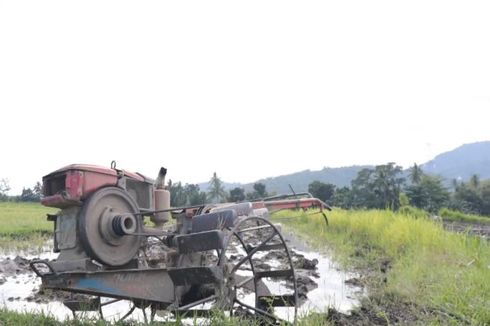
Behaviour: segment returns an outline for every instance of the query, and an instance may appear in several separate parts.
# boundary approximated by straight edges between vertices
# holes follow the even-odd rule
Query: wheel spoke
[[[234,286],[238,287],[236,288],[240,288],[242,287],[251,281],[256,277],[252,276],[250,277],[249,277],[243,280]]]
[[[235,302],[244,307],[250,310],[252,310],[262,315],[270,318],[276,320],[278,320],[278,318],[272,314],[267,312],[263,310],[246,304],[237,299],[235,299]]]
[[[191,303],[182,307],[178,308],[177,311],[179,311],[179,312],[187,310],[196,306],[216,299],[217,297],[216,295],[212,295],[210,296],[202,299]]]
[[[147,324],[148,324],[148,320],[145,308],[143,308],[145,307],[141,308],[143,315],[144,319],[144,323]]]
[[[274,231],[271,236],[270,236],[265,240],[263,241],[257,246],[252,250],[236,264],[233,268],[230,273],[232,274],[237,271],[240,266],[248,260],[258,251],[266,244],[276,236],[277,233],[274,229]]]
[[[114,299],[110,300],[106,302],[100,304],[100,306],[103,306],[111,304],[122,300],[120,299]]]
[[[131,308],[119,321],[123,321],[133,313],[136,308],[136,307],[134,304]]]

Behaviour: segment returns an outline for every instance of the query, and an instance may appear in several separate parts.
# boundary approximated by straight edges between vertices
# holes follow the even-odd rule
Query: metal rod
[[[125,319],[133,313],[136,307],[133,303],[133,305],[132,308],[118,321],[124,321],[124,319]]]
[[[170,208],[169,209],[155,210],[152,211],[150,210],[142,212],[129,213],[127,214],[138,215],[151,215],[157,213],[167,212],[171,212],[181,210],[204,207],[205,205],[202,204],[200,205],[187,206]]]
[[[256,277],[252,276],[248,278],[237,284],[236,283],[236,287],[241,287],[246,284],[253,280]]]
[[[106,302],[100,304],[100,306],[103,306],[111,304],[122,300],[120,299],[114,299],[110,300]]]
[[[198,305],[204,303],[211,301],[217,298],[217,296],[216,295],[212,295],[212,296],[199,300],[184,306],[177,309],[176,311],[179,312],[184,312],[189,309]]]
[[[148,324],[148,320],[145,308],[143,307],[141,308],[143,315],[145,324]]]
[[[233,274],[245,261],[250,259],[253,254],[254,254],[263,246],[273,238],[276,236],[277,233],[274,229],[274,231],[271,236],[270,236],[247,254],[247,256],[243,257],[233,268],[230,273]]]
[[[269,228],[272,226],[269,225],[262,225],[260,226],[247,228],[240,230],[235,231],[238,233],[243,233],[245,232],[257,230]]]
[[[278,320],[278,317],[274,316],[274,315],[267,312],[263,310],[246,304],[237,299],[234,301],[244,307],[254,311],[258,313],[271,318],[271,319]]]

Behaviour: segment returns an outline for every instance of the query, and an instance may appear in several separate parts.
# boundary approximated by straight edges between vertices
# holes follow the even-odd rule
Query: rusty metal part
[[[121,266],[127,264],[130,260],[134,258],[139,249],[142,240],[140,236],[126,235],[129,233],[139,232],[142,228],[142,222],[141,218],[125,213],[137,210],[137,205],[129,195],[121,189],[113,187],[106,187],[98,190],[85,202],[79,216],[78,221],[80,240],[84,248],[90,257],[104,264],[111,266]]]
[[[276,307],[288,307],[292,310],[288,313],[294,317],[293,324],[296,320],[298,296],[297,285],[294,268],[289,250],[282,236],[276,226],[266,219],[259,217],[250,217],[241,220],[237,224],[231,231],[226,243],[224,251],[221,253],[219,265],[223,266],[227,265],[225,276],[225,286],[234,288],[235,297],[233,299],[232,307],[239,306],[248,310],[253,314],[264,317],[274,322],[282,320],[277,316],[275,311]],[[288,268],[284,269],[262,270],[256,264],[254,257],[258,252],[265,251],[270,251],[277,250],[284,254]],[[275,294],[270,291],[264,281],[265,279],[272,280],[282,279],[289,284],[290,291],[286,294]],[[255,297],[255,305],[245,304],[238,299],[237,292],[242,288],[250,290],[252,281]],[[236,262],[229,262],[231,257],[227,253],[233,246],[234,241],[238,241],[246,254]],[[250,277],[243,277],[238,272],[247,264],[252,274]]]
[[[170,192],[166,189],[165,184],[165,179],[167,171],[166,169],[162,167],[159,172],[158,176],[155,182],[154,199],[155,197],[155,210],[164,210],[170,208]],[[160,227],[164,225],[171,217],[170,212],[159,212],[161,213],[156,213],[151,216],[151,220],[155,225],[156,227]]]
[[[166,306],[170,304],[174,301],[174,286],[167,269],[154,268],[122,269],[91,272],[67,272],[55,274],[53,273],[44,274],[42,279],[44,288],[57,289],[71,292],[110,297],[120,299],[137,300],[157,303],[162,306]]]
[[[285,195],[254,202],[201,205],[169,208],[165,184],[166,169],[162,168],[156,182],[141,175],[117,169],[114,163],[111,169],[84,165],[70,165],[43,178],[46,198],[42,204],[62,208],[61,212],[48,216],[55,225],[55,249],[61,253],[56,261],[32,261],[30,266],[42,280],[44,287],[77,293],[114,298],[108,303],[120,300],[130,300],[133,306],[122,319],[129,317],[136,308],[141,309],[147,321],[146,308],[151,308],[151,321],[157,309],[166,309],[179,316],[195,316],[209,313],[209,307],[228,312],[230,316],[244,311],[267,324],[280,322],[279,312],[286,309],[289,316],[296,319],[298,295],[295,273],[288,247],[276,226],[258,214],[265,216],[271,210],[317,207],[321,210],[330,208],[324,203],[304,194]],[[67,303],[74,311],[99,308],[102,317],[101,300],[93,299],[88,307],[83,307],[84,301],[71,300]],[[281,267],[271,267],[262,260],[269,255],[279,258]],[[171,214],[176,220],[175,227],[166,229],[161,228]],[[149,215],[155,228],[144,227],[143,219]]]

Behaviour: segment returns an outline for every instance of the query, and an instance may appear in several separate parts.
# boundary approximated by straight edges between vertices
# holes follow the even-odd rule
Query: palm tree
[[[478,175],[477,174],[473,174],[470,179],[470,184],[472,188],[476,189],[478,188],[480,184],[480,180]]]
[[[423,173],[422,169],[415,163],[414,164],[409,170],[409,177],[412,184],[419,184],[421,180]]]
[[[226,198],[226,193],[223,186],[223,182],[218,178],[216,172],[214,172],[212,177],[209,183],[209,197],[213,203],[217,203],[222,201],[222,200]]]

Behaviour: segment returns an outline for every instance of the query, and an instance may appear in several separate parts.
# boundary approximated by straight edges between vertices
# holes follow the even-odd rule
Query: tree
[[[417,184],[420,182],[423,175],[424,174],[421,168],[415,162],[414,165],[410,168],[409,169],[409,178],[412,184]]]
[[[374,170],[366,168],[360,171],[359,172],[357,177],[351,182],[352,186],[352,203],[353,207],[362,208],[373,208],[384,209],[389,208],[396,211],[400,205],[399,200],[399,196],[404,179],[400,176],[403,169],[391,162],[387,164],[376,166]]]
[[[186,205],[187,203],[187,197],[184,188],[181,183],[181,182],[174,183],[173,184],[171,180],[169,180],[168,185],[168,189],[170,193],[170,203],[172,207],[181,207]]]
[[[368,168],[365,168],[358,172],[357,177],[351,181],[351,207],[358,208],[370,208],[374,207],[375,195],[371,187],[373,182],[372,180],[373,170]]]
[[[244,200],[245,198],[245,192],[243,188],[237,187],[230,190],[229,202],[240,202]]]
[[[247,193],[247,199],[252,200],[256,200],[258,199],[267,197],[268,195],[265,184],[258,182],[260,183],[254,183],[253,187],[254,191],[251,193]]]
[[[38,201],[40,200],[40,196],[35,193],[31,188],[23,188],[22,192],[19,198],[20,201],[27,202],[33,202]]]
[[[216,172],[214,172],[213,176],[210,181],[209,184],[209,197],[212,203],[218,203],[222,201],[226,198],[226,193],[224,189],[222,181],[218,178]]]
[[[470,179],[469,184],[472,188],[476,189],[478,188],[480,184],[480,180],[478,175],[477,174],[473,174]]]
[[[9,180],[7,179],[0,179],[0,200],[7,200],[8,198],[8,193],[10,190]]]
[[[443,205],[447,204],[449,198],[449,194],[447,190],[444,186],[441,178],[423,174],[417,184],[412,184],[405,189],[411,205],[428,211],[434,213],[438,211]]]
[[[341,188],[337,188],[335,191],[332,202],[333,206],[340,207],[345,209],[350,208],[352,207],[351,190],[347,187],[343,187]]]
[[[259,198],[263,198],[268,196],[266,189],[266,188],[265,184],[261,183],[254,183],[253,187],[255,191],[259,197]]]
[[[39,200],[42,197],[43,193],[43,188],[42,184],[38,181],[35,186],[34,185],[33,191],[36,196],[38,196]]]
[[[313,181],[313,182],[309,184],[308,189],[309,192],[315,197],[327,203],[331,203],[331,200],[335,192],[335,185],[329,183],[325,183],[318,181]]]
[[[490,216],[490,180],[487,180],[480,183],[480,195],[482,200],[481,213],[481,214],[485,215]]]
[[[186,205],[192,205],[190,206],[198,205],[206,203],[206,193],[201,191],[199,185],[195,184],[186,184],[184,187],[184,191],[186,198]]]
[[[470,183],[462,183],[458,186],[453,195],[451,199],[450,207],[453,209],[459,210],[466,213],[477,214],[481,214],[483,204],[482,199],[479,192],[479,189],[474,187],[470,180]]]

